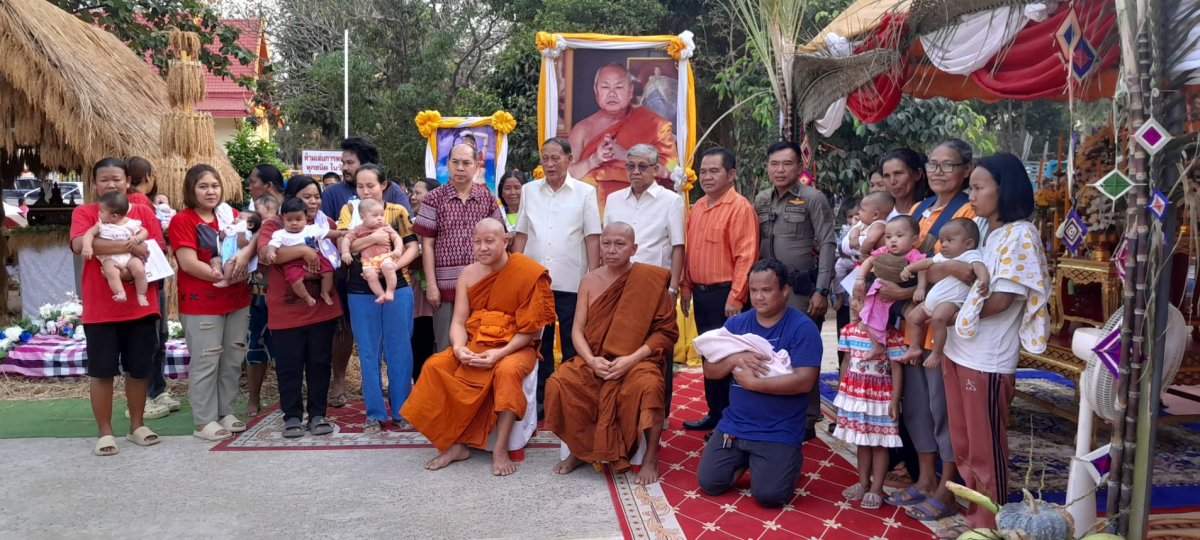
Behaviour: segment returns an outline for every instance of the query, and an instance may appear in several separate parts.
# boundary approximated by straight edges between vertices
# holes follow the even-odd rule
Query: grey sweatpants
[[[736,473],[740,470],[751,470],[751,494],[760,505],[770,508],[779,508],[791,501],[803,460],[801,449],[784,443],[738,439],[725,440],[726,434],[715,428],[702,454],[697,473],[698,486],[708,495],[717,496],[729,490],[738,479]]]
[[[904,381],[901,398],[903,422],[912,440],[914,449],[919,453],[937,453],[943,462],[954,462],[946,403],[946,395],[943,380],[943,365],[927,370],[922,365],[903,365]]]
[[[248,306],[224,315],[180,315],[190,356],[188,371],[189,397],[195,425],[204,425],[234,413],[234,407],[237,401],[240,375],[247,350],[247,334],[249,311]]]

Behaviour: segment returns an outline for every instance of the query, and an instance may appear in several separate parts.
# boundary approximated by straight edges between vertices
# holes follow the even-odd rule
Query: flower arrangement
[[[65,301],[57,304],[47,304],[40,307],[36,318],[25,316],[12,325],[3,329],[3,336],[0,340],[0,359],[6,358],[10,350],[20,344],[28,342],[36,335],[60,336],[80,340],[85,338],[81,317],[83,309],[78,299],[69,293]]]
[[[184,336],[183,327],[181,323],[174,321],[168,321],[168,330],[169,338],[174,339],[183,338]]]

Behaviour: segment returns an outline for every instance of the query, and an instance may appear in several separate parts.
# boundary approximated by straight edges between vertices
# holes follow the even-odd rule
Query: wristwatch
[[[674,295],[678,295],[679,294],[679,290],[678,289],[673,287],[668,287],[668,292]]]
[[[820,294],[824,296],[828,296],[830,292],[831,291],[827,288],[818,288],[814,289],[814,293],[816,293]]]

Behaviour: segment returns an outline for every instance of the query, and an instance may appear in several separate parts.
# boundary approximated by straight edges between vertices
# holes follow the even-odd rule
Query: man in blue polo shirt
[[[807,393],[813,389],[818,377],[823,348],[819,330],[809,317],[789,306],[790,289],[787,283],[787,267],[778,261],[766,260],[754,263],[749,276],[749,296],[753,309],[728,319],[723,327],[731,333],[740,335],[753,334],[766,339],[776,351],[788,351],[794,373],[764,378],[758,376],[768,374],[766,357],[752,353],[739,353],[716,363],[704,362],[705,378],[718,379],[733,375],[729,403],[705,448],[698,470],[698,484],[705,493],[715,496],[729,490],[747,470],[751,471],[751,494],[764,507],[781,507],[791,500],[803,459],[801,449],[806,429]]]

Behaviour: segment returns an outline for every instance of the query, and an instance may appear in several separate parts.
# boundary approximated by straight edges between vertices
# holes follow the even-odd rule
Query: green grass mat
[[[67,438],[84,437],[90,438],[97,436],[97,428],[92,414],[90,400],[82,398],[33,401],[0,401],[0,439],[47,437]],[[161,419],[149,420],[145,423],[159,435],[189,435],[195,430],[188,400],[182,400],[182,408]],[[125,399],[116,399],[113,408],[113,432],[121,436],[129,432],[129,420],[125,418]],[[247,400],[241,399],[235,409],[239,415],[244,409]]]

